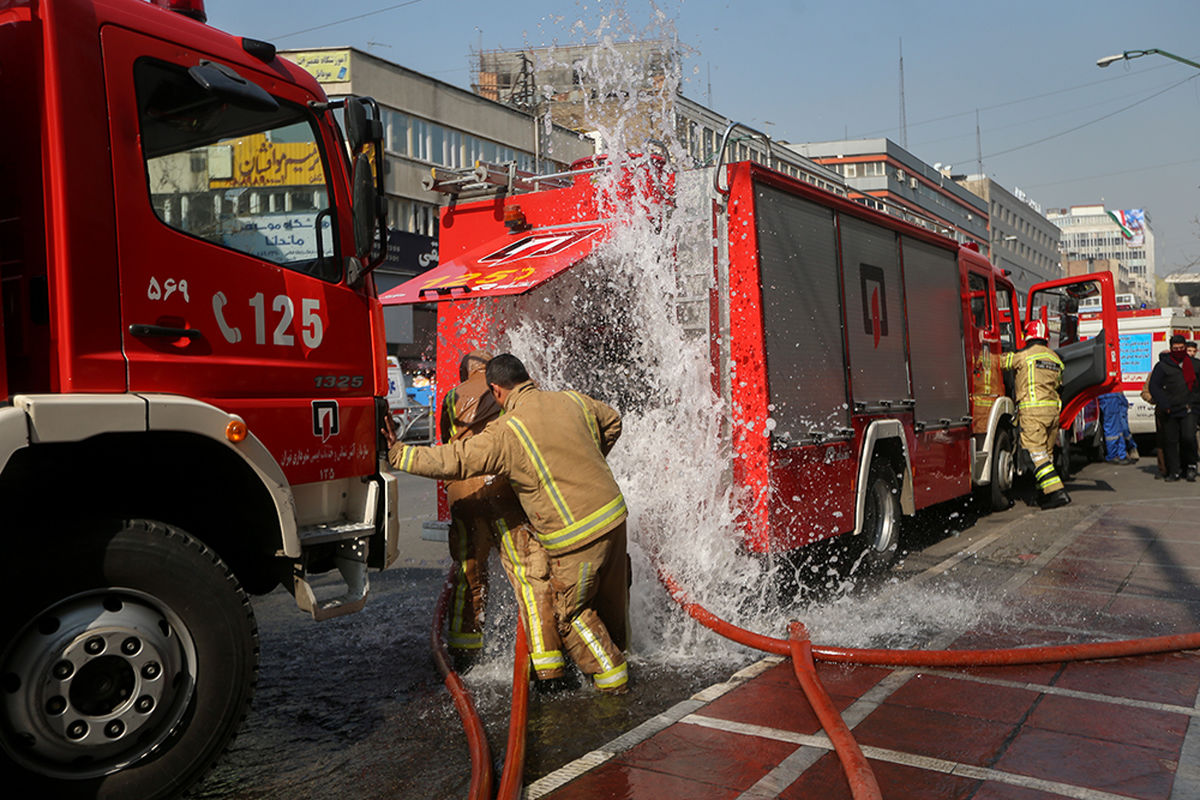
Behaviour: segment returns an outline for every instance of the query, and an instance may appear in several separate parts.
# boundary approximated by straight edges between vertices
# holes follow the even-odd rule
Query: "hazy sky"
[[[977,172],[976,115],[978,111],[983,171],[1010,190],[1017,186],[1044,208],[1103,202],[1110,209],[1145,208],[1156,237],[1159,275],[1200,263],[1200,70],[1156,54],[1098,69],[1096,59],[1127,50],[1158,48],[1200,63],[1200,0],[1147,0],[1143,2],[1052,0],[981,3],[974,0],[872,0],[832,2],[725,2],[702,0],[599,2],[492,0],[207,0],[209,23],[234,33],[272,41],[282,48],[349,45],[468,89],[471,50],[591,42],[603,19],[616,13],[627,22],[615,28],[619,37],[675,35],[687,50],[684,94],[724,114],[792,142],[883,136],[900,142],[899,57],[902,42],[908,150],[929,163],[953,164],[954,172]]]

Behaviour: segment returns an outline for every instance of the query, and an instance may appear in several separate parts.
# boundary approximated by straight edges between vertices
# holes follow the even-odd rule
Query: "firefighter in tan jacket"
[[[608,692],[624,692],[629,677],[623,653],[628,643],[628,607],[629,571],[626,553],[625,502],[604,458],[621,433],[620,415],[610,407],[579,392],[544,392],[532,383],[523,364],[514,355],[501,354],[487,364],[486,380],[506,412],[499,421],[473,437],[438,447],[421,447],[392,443],[388,459],[395,468],[421,476],[455,481],[489,473],[508,478],[536,534],[529,551],[515,554],[514,561],[526,571],[519,579],[534,585],[547,580],[554,597],[554,617],[567,652],[583,672],[592,676],[598,689]]]
[[[1040,503],[1042,508],[1056,508],[1070,503],[1070,498],[1054,468],[1052,456],[1058,429],[1061,403],[1059,395],[1063,369],[1062,361],[1048,345],[1046,326],[1041,320],[1033,320],[1026,325],[1026,347],[1018,351],[1003,354],[1001,362],[1002,370],[1015,370],[1015,386],[1021,444],[1029,453],[1033,461],[1035,478],[1042,495]]]
[[[448,542],[454,565],[447,640],[448,648],[457,661],[481,651],[483,615],[486,604],[488,555],[493,544],[500,551],[502,563],[522,607],[533,606],[533,612],[527,615],[531,660],[540,679],[557,678],[562,676],[565,665],[553,614],[539,614],[537,609],[553,609],[548,587],[538,587],[544,597],[534,597],[533,588],[518,579],[523,566],[513,555],[528,548],[524,544],[533,534],[508,480],[494,475],[483,475],[447,482],[446,488],[451,520]],[[440,428],[444,443],[463,441],[482,432],[501,416],[502,410],[488,388],[484,371],[493,354],[481,349],[466,354],[460,364],[460,384],[447,392],[443,401]]]

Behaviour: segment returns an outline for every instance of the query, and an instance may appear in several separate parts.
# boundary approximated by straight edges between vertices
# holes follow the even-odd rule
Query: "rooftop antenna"
[[[710,110],[713,106],[711,76],[711,62],[708,62],[707,67],[707,105]]]
[[[902,38],[900,38],[899,43],[899,127],[902,147],[907,149],[908,145],[907,138],[907,128],[904,80]]]
[[[981,137],[978,107],[975,112],[976,122],[977,164],[977,172],[982,180],[983,175],[982,158]]]

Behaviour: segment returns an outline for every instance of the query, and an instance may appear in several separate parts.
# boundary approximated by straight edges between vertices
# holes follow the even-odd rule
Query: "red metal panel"
[[[444,441],[444,434],[440,429],[442,404],[445,394],[460,382],[459,365],[463,356],[475,349],[487,349],[498,355],[494,333],[494,318],[488,302],[459,301],[438,304],[437,329],[437,361],[435,380],[437,399],[434,410],[435,417],[434,424],[438,427],[436,441]],[[439,482],[438,495],[438,520],[449,520],[449,508],[443,482]]]
[[[775,451],[769,456],[772,482],[770,509],[770,551],[789,550],[851,530],[854,524],[855,502],[854,487],[857,469],[856,444],[850,440],[825,444]]]
[[[909,444],[914,486],[914,501],[916,508],[920,509],[964,495],[971,491],[971,455],[972,439],[970,430],[962,426],[945,430],[927,430],[914,434],[906,420],[905,430],[910,439]]]
[[[72,1],[38,4],[37,13],[42,18],[44,46],[42,72],[44,85],[42,175],[45,202],[47,274],[51,313],[50,336],[56,347],[51,368],[50,391],[120,391],[126,389],[119,310],[116,233],[108,120],[101,57],[96,31],[102,20],[91,2]]]
[[[769,415],[762,304],[757,235],[754,220],[754,188],[751,169],[744,163],[730,166],[728,203],[730,270],[731,361],[730,368],[732,419],[733,472],[735,484],[743,491],[741,523],[744,541],[751,550],[762,552],[769,548],[770,530],[769,505],[770,489],[770,440],[766,426]]]
[[[387,306],[427,301],[522,294],[549,280],[572,266],[591,253],[606,237],[606,227],[598,222],[574,227],[533,230],[503,235],[452,259],[382,294],[379,299]]]

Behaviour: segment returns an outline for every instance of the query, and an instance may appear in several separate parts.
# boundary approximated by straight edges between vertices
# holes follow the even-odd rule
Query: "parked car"
[[[434,423],[432,413],[432,399],[435,395],[431,388],[420,396],[429,399],[426,403],[418,402],[412,391],[410,378],[403,371],[395,357],[388,356],[388,378],[389,382],[388,405],[399,436],[404,441],[432,443],[434,434]]]

